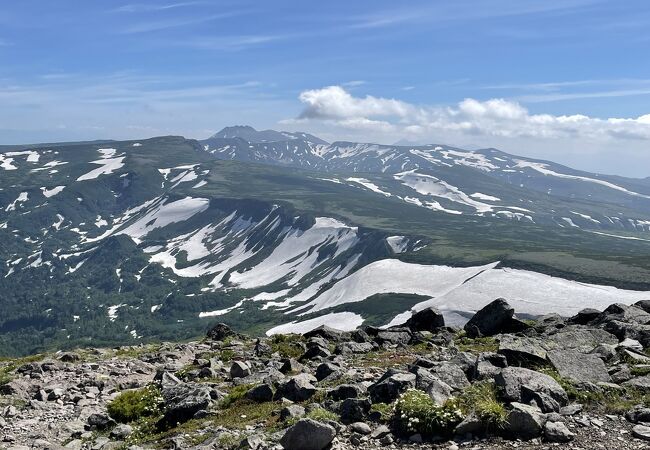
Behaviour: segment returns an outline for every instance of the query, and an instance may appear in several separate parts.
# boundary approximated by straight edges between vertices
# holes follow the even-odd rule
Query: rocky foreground
[[[157,448],[318,450],[322,449],[381,448],[499,449],[504,448],[650,449],[650,358],[645,351],[650,345],[650,301],[630,306],[614,304],[602,312],[588,309],[571,318],[548,316],[535,321],[519,321],[505,300],[497,300],[478,312],[462,330],[445,327],[443,317],[433,308],[419,312],[402,326],[384,329],[368,327],[347,333],[323,326],[304,335],[280,335],[256,340],[236,333],[223,324],[216,325],[202,342],[146,345],[113,349],[87,349],[0,362],[0,449],[124,449]]]

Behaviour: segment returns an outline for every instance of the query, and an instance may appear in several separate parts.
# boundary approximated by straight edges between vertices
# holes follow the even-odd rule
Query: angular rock
[[[320,345],[311,345],[306,351],[299,359],[300,362],[303,362],[319,358],[323,359],[331,356],[331,353],[328,348]]]
[[[287,358],[289,359],[285,359],[282,365],[279,370],[282,374],[294,373],[298,373],[304,370],[305,366],[296,360],[292,358]]]
[[[550,334],[544,337],[544,343],[547,350],[573,350],[585,353],[589,353],[596,347],[601,344],[616,345],[619,341],[617,337],[605,330],[598,328],[577,326],[573,325],[552,334]]]
[[[345,339],[349,333],[327,326],[328,325],[323,325],[303,334],[304,338],[320,337],[325,339],[329,341],[334,341],[334,342]]]
[[[360,398],[365,394],[366,390],[365,386],[361,384],[342,384],[328,391],[327,396],[335,401],[344,400],[348,398]]]
[[[501,390],[502,395],[505,400],[513,402],[522,402],[522,388],[525,386],[530,390],[547,394],[562,406],[568,404],[568,396],[562,387],[550,376],[528,369],[517,367],[509,367],[502,370],[495,378],[495,383]]]
[[[647,313],[650,313],[650,300],[640,300],[633,305],[642,309]]]
[[[330,444],[336,435],[336,431],[332,426],[309,419],[300,419],[297,423],[288,429],[280,440],[280,443],[285,450],[323,450]]]
[[[392,329],[388,329],[379,331],[374,339],[380,344],[385,343],[407,345],[411,340],[412,336],[409,330],[404,328],[396,328]]]
[[[317,367],[315,375],[317,380],[320,381],[324,379],[333,374],[338,373],[342,371],[341,367],[335,364],[328,362],[326,362],[321,364]]]
[[[193,383],[186,383],[162,389],[162,394],[166,411],[163,418],[163,423],[168,426],[172,426],[178,423],[182,423],[192,419],[197,412],[208,408],[212,401],[212,390],[207,384]]]
[[[262,384],[257,386],[250,389],[246,394],[246,398],[255,402],[261,403],[265,402],[272,401],[274,397],[274,391],[272,387],[268,384]]]
[[[514,309],[509,305],[505,299],[500,298],[490,303],[478,311],[466,324],[464,328],[468,337],[473,338],[484,336],[491,336],[501,333],[521,331],[527,326],[514,318]]]
[[[498,353],[503,355],[507,358],[509,365],[528,364],[543,364],[546,362],[547,352],[541,339],[523,336],[505,334],[499,337],[499,348]]]
[[[436,331],[445,326],[444,316],[434,307],[430,307],[413,313],[404,325],[412,331]]]
[[[551,442],[564,443],[572,441],[575,438],[575,434],[568,429],[564,423],[560,422],[552,422],[548,421],[544,426],[544,437],[547,442]]]
[[[650,408],[645,407],[638,405],[626,412],[625,416],[627,420],[631,422],[636,424],[641,423],[650,423]]]
[[[97,430],[102,431],[107,430],[115,426],[116,422],[111,418],[105,414],[98,413],[94,413],[89,416],[87,420],[88,428],[91,431]]]
[[[546,421],[545,415],[536,407],[516,402],[510,404],[512,409],[509,411],[505,430],[510,437],[525,440],[536,438],[542,434]]]
[[[479,418],[475,414],[470,414],[460,423],[456,426],[454,430],[454,434],[461,437],[472,436],[472,437],[482,435],[486,430],[486,424]]]
[[[574,324],[581,325],[585,325],[589,323],[594,321],[600,317],[601,311],[591,308],[585,308],[577,313],[577,314],[569,319],[569,322]]]
[[[307,400],[315,394],[317,389],[312,385],[313,377],[307,374],[299,374],[280,384],[275,394],[275,399],[286,398],[295,402],[302,402]]]
[[[343,342],[336,345],[335,354],[345,355],[358,354],[364,354],[369,352],[375,349],[375,345],[369,342],[357,343],[359,342]]]
[[[349,398],[342,401],[339,407],[339,411],[342,423],[347,424],[364,420],[364,419],[370,410],[371,404],[368,399]]]
[[[452,395],[453,390],[452,387],[436,378],[428,387],[426,390],[427,394],[431,397],[434,402],[439,405],[443,405]]]
[[[610,382],[611,378],[602,359],[593,354],[585,354],[569,350],[553,350],[547,353],[549,361],[562,377],[573,380],[588,381],[593,383],[602,382]]]
[[[367,389],[374,404],[375,403],[391,403],[399,397],[404,392],[408,389],[415,387],[416,375],[409,373],[396,373],[378,381]]]
[[[464,371],[459,366],[449,362],[444,362],[435,366],[431,370],[432,374],[442,381],[456,390],[461,390],[469,386],[470,384]]]
[[[646,392],[650,391],[650,375],[646,375],[644,376],[636,377],[621,384],[626,387],[631,387]]]
[[[232,379],[239,378],[243,378],[247,377],[251,375],[251,368],[249,364],[245,362],[241,361],[234,361],[232,364],[229,372]]]

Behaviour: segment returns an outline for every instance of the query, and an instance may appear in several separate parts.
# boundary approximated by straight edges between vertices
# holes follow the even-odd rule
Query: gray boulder
[[[626,412],[625,416],[627,420],[631,422],[636,424],[641,423],[650,423],[650,408],[648,408],[638,405]]]
[[[208,408],[212,401],[212,390],[207,384],[193,383],[186,383],[162,389],[162,394],[165,407],[165,413],[163,419],[163,423],[170,426],[190,420],[197,412]]]
[[[411,340],[412,336],[409,330],[405,328],[393,328],[379,331],[374,339],[380,344],[387,343],[392,344],[396,344],[407,345]]]
[[[455,390],[461,390],[469,386],[470,384],[466,375],[460,366],[449,362],[444,362],[435,366],[431,370],[432,374],[442,381],[450,386]]]
[[[234,379],[235,378],[243,378],[247,377],[251,375],[251,369],[248,363],[241,361],[234,361],[230,369],[230,377]]]
[[[338,344],[335,348],[335,354],[345,355],[358,354],[362,354],[367,353],[375,349],[376,344],[368,342],[356,343],[358,342],[343,342]]]
[[[538,408],[520,403],[514,402],[510,404],[512,409],[508,413],[507,423],[505,429],[509,436],[518,439],[527,440],[535,438],[541,435],[544,429],[546,422],[546,417]]]
[[[499,348],[498,353],[503,355],[507,358],[509,365],[516,365],[522,363],[546,363],[547,351],[542,340],[530,337],[513,335],[509,334],[505,334],[499,337]]]
[[[336,435],[335,429],[330,425],[322,423],[309,419],[300,419],[297,423],[288,429],[280,440],[280,443],[285,450],[321,450],[326,448],[332,441]]]
[[[525,385],[528,390],[547,394],[562,406],[568,404],[568,396],[562,387],[551,376],[528,369],[517,367],[509,367],[502,370],[495,378],[495,383],[501,390],[504,400],[512,402],[522,402],[522,389]]]
[[[368,390],[373,403],[391,403],[399,397],[404,392],[408,389],[415,387],[416,375],[411,373],[396,373],[385,378],[380,379],[378,382],[370,386]]]
[[[303,334],[305,338],[319,337],[324,339],[328,341],[337,341],[346,339],[350,334],[331,327],[323,325]]]
[[[302,402],[307,400],[315,394],[317,389],[313,386],[312,381],[315,380],[313,376],[306,374],[300,374],[295,376],[294,376],[279,385],[275,395],[275,398],[279,399],[283,397],[295,402]]]
[[[640,439],[647,441],[650,441],[650,427],[643,425],[637,425],[633,427],[632,431],[632,435],[637,438]]]
[[[544,429],[544,437],[547,442],[562,443],[570,442],[575,438],[575,434],[570,431],[564,423],[560,422],[550,422],[550,421],[545,424]]]
[[[548,353],[548,358],[551,364],[563,378],[581,381],[588,381],[593,383],[604,382],[610,382],[611,378],[602,359],[594,354],[586,354],[568,350],[553,350]]]

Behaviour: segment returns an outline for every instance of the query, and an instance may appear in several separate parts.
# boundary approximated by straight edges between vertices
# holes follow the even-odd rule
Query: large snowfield
[[[632,304],[640,300],[650,299],[650,292],[619,289],[614,287],[582,283],[529,271],[504,268],[498,268],[498,262],[489,265],[463,268],[444,266],[411,264],[392,259],[387,259],[372,263],[336,283],[330,288],[306,304],[286,312],[297,319],[272,329],[268,332],[297,332],[324,324],[337,328],[338,321],[324,322],[313,319],[300,321],[300,317],[336,306],[362,301],[376,294],[387,293],[406,293],[430,296],[431,298],[416,305],[411,309],[416,311],[432,306],[437,308],[444,314],[447,325],[462,325],[478,310],[497,298],[504,298],[514,307],[517,314],[524,316],[538,316],[554,313],[570,317],[585,308],[595,308],[601,310],[614,303]],[[386,325],[397,325],[405,322],[412,315],[410,310],[399,314]]]

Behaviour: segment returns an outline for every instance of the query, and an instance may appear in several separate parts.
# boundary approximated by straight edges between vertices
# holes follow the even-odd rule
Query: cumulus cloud
[[[601,140],[606,139],[619,139],[650,140],[650,114],[634,118],[598,118],[580,114],[568,115],[534,114],[517,102],[501,99],[492,99],[484,101],[468,98],[454,106],[446,107],[421,106],[395,99],[370,96],[356,97],[339,85],[304,91],[298,97],[305,107],[296,121],[321,121],[352,130],[365,130],[380,133],[400,133],[406,135],[429,135],[442,132],[468,136],[487,136],[503,138],[524,138],[567,139],[584,138]]]

